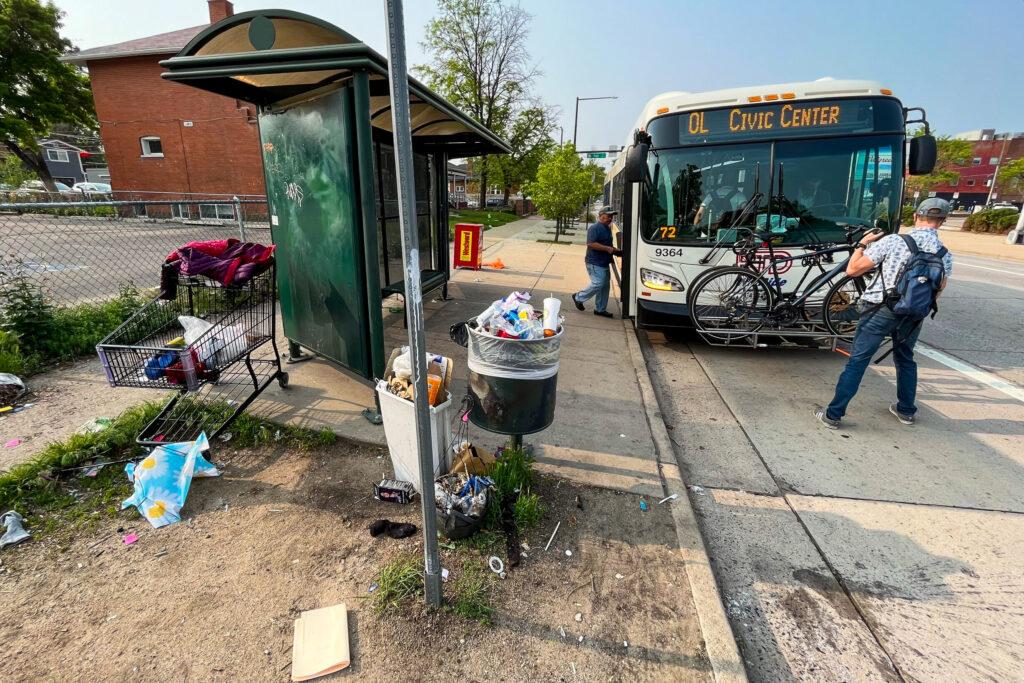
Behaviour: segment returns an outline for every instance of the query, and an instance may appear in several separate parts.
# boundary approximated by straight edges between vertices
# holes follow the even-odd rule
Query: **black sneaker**
[[[904,414],[898,411],[897,404],[894,403],[889,405],[889,412],[895,416],[901,424],[911,426],[915,425],[915,416]]]
[[[826,427],[834,430],[840,428],[840,420],[835,420],[828,417],[824,408],[819,408],[814,413],[815,418],[819,421]]]
[[[598,311],[594,310],[594,315],[607,318],[613,318],[614,316],[611,312],[605,311]]]
[[[585,310],[584,304],[577,300],[575,294],[571,296],[573,303],[577,310],[581,311]]]

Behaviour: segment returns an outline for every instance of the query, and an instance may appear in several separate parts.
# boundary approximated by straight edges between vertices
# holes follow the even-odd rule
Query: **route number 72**
[[[662,226],[659,228],[660,238],[661,240],[670,239],[675,239],[677,235],[677,230],[676,226]]]

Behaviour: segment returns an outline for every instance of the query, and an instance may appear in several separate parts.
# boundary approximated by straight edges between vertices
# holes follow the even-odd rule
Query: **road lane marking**
[[[918,344],[917,349],[920,353],[949,367],[980,383],[1003,393],[1019,401],[1024,402],[1024,390],[1007,381],[947,354],[925,344]]]
[[[1024,272],[1016,271],[1012,271],[967,263],[961,260],[955,263],[957,265],[987,270],[1005,274],[1019,276],[1024,275]]]

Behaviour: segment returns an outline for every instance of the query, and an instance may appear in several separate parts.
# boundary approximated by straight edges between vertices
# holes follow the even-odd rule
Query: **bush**
[[[0,346],[0,364],[7,367],[18,367],[16,374],[32,374],[47,364],[76,358],[93,353],[96,344],[134,313],[144,302],[137,289],[131,286],[122,286],[118,296],[106,302],[81,304],[65,307],[56,307],[48,298],[36,282],[24,274],[10,275],[0,283],[0,331],[6,333],[6,339]]]
[[[1004,234],[1015,227],[1019,214],[1015,209],[989,209],[970,215],[964,222],[961,230],[982,233]]]
[[[900,222],[901,226],[912,226],[914,223],[914,216],[916,208],[913,204],[904,204],[901,209]]]

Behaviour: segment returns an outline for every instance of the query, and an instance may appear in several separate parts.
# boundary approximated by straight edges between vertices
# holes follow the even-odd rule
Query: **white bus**
[[[922,109],[905,109],[891,91],[871,81],[822,79],[818,81],[731,89],[699,93],[669,92],[647,102],[627,143],[626,153],[619,156],[606,177],[604,202],[618,209],[616,237],[623,248],[621,286],[623,312],[640,327],[669,330],[691,326],[686,299],[692,282],[711,268],[737,264],[737,256],[730,247],[747,228],[770,235],[777,255],[797,256],[809,245],[845,242],[850,226],[880,227],[890,232],[898,230],[904,172],[929,173],[934,164],[935,142],[928,132]],[[786,264],[787,270],[778,277],[783,292],[790,292],[801,280],[803,265],[799,259]],[[924,122],[926,135],[913,138],[906,154],[906,124]],[[907,118],[911,111],[921,113],[915,121]]]

